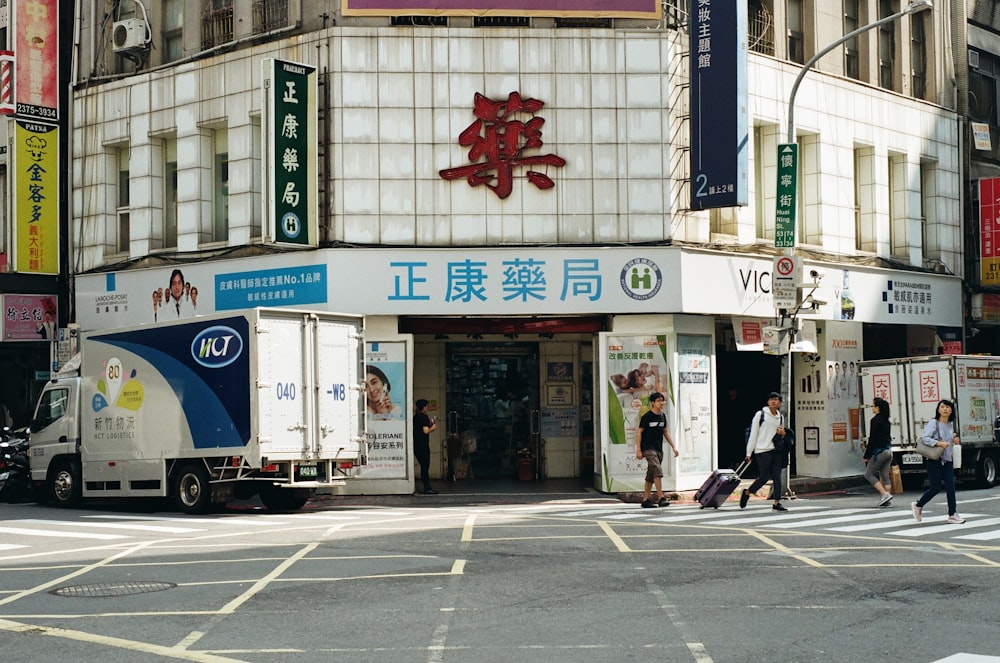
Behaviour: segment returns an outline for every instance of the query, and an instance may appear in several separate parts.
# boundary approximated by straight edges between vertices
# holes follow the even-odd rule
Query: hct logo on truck
[[[191,346],[191,353],[196,362],[208,368],[220,368],[228,365],[235,361],[242,353],[244,342],[236,331],[226,326],[213,326],[202,331],[194,339]]]

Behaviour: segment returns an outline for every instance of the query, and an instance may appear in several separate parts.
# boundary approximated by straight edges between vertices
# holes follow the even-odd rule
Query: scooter
[[[0,479],[0,500],[11,502],[27,500],[31,498],[31,480],[28,456],[28,449],[29,443],[27,439],[12,437],[9,428],[4,427],[0,434]]]

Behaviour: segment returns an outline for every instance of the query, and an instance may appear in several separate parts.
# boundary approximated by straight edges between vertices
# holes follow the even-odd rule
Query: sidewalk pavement
[[[432,482],[438,494],[374,495],[340,495],[318,494],[309,502],[314,508],[333,504],[387,506],[409,505],[413,506],[524,503],[570,500],[619,501],[638,504],[641,500],[642,492],[610,493],[602,492],[580,479],[559,479],[535,481],[517,481],[512,480],[462,480],[454,483]],[[869,485],[862,475],[834,478],[824,478],[801,476],[791,477],[790,490],[797,496],[837,492]],[[669,500],[676,502],[694,502],[695,490],[666,492]],[[734,491],[730,499],[738,501],[741,489],[749,486],[753,481],[745,478],[738,489]],[[759,493],[766,497],[770,488],[768,484]]]

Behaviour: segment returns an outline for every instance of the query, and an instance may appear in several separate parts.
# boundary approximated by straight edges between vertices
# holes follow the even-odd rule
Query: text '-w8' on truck
[[[259,496],[265,507],[284,510],[301,508],[317,488],[344,484],[365,461],[364,410],[364,324],[362,316],[261,308],[176,321],[82,334],[78,373],[49,381],[41,392],[30,429],[30,462],[33,485],[40,500],[71,507],[84,498],[173,497],[181,511],[198,514],[213,504]]]
[[[928,422],[934,418],[938,403],[943,399],[954,402],[955,429],[960,437],[962,449],[961,467],[955,471],[961,478],[974,479],[983,487],[995,486],[999,481],[1000,449],[997,428],[1000,411],[1000,357],[964,355],[938,355],[934,356],[864,361],[859,364],[862,407],[870,407],[874,397],[881,397],[889,403],[894,462],[899,464],[904,485],[911,489],[921,486],[925,475],[924,458],[916,453],[916,446]]]

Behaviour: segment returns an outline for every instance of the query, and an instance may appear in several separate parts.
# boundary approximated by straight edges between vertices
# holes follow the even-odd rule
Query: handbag
[[[890,494],[899,494],[903,493],[903,490],[900,467],[894,464],[890,466],[890,483],[891,485]]]
[[[920,455],[929,460],[940,460],[945,448],[938,446],[929,446],[920,441],[918,441],[916,445],[916,452]],[[939,425],[937,425],[937,438],[940,442],[940,432]]]

